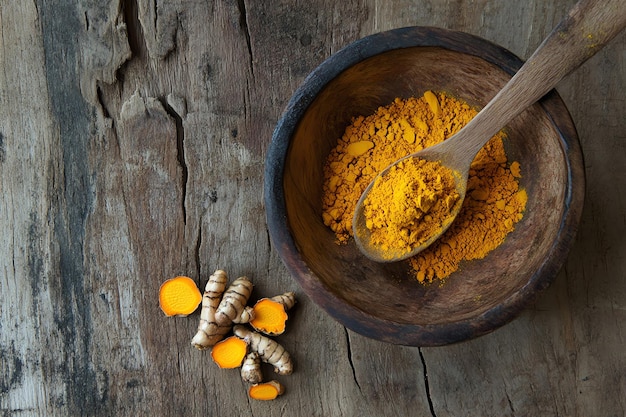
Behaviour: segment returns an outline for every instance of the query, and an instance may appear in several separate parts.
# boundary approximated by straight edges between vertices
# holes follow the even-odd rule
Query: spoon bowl
[[[409,157],[419,158],[431,161],[437,161],[455,173],[456,188],[459,194],[459,202],[451,212],[452,219],[459,213],[467,185],[469,168],[476,155],[488,140],[525,109],[553,89],[559,81],[599,51],[626,26],[626,9],[623,5],[623,0],[581,0],[556,27],[521,68],[487,105],[464,127],[449,139],[435,146],[400,159],[386,168],[370,183],[357,203],[353,221],[353,234],[358,248],[370,259],[380,262],[400,261],[416,255],[435,241],[445,232],[452,222],[447,218],[444,227],[439,228],[421,244],[414,246],[409,250],[390,250],[372,242],[371,235],[366,225],[364,203],[378,178],[387,175],[392,167]]]
[[[355,243],[359,250],[370,259],[377,262],[389,262],[403,260],[415,255],[425,249],[437,240],[452,225],[452,221],[460,212],[466,193],[470,164],[465,164],[466,156],[456,146],[456,142],[451,142],[451,138],[436,145],[424,149],[416,153],[404,157],[391,164],[378,174],[376,178],[382,178],[388,175],[391,169],[407,159],[414,158],[440,163],[444,166],[452,169],[458,199],[446,220],[436,234],[431,235],[422,243],[414,247],[411,251],[389,248],[382,250],[372,241],[372,235],[370,229],[366,226],[365,201],[374,185],[376,179],[372,181],[364,191],[357,202],[353,219],[353,233],[355,237]]]

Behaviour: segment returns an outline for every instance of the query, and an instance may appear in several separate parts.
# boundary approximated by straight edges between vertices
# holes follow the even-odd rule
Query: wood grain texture
[[[237,2],[38,0],[31,2],[0,1],[0,387],[0,411],[2,416],[165,415],[361,416],[365,415],[504,416],[543,415],[624,415],[626,411],[626,282],[626,228],[623,178],[626,174],[625,138],[626,38],[624,34],[557,86],[575,121],[583,147],[588,185],[583,221],[572,254],[551,288],[517,320],[491,334],[463,344],[434,348],[409,348],[372,341],[343,328],[303,296],[272,249],[267,234],[262,193],[264,157],[275,124],[292,93],[308,73],[332,53],[360,37],[386,29],[410,25],[427,25],[467,31],[498,43],[526,59],[575,1],[571,0],[533,0],[528,2],[404,0]],[[279,378],[288,391],[278,399],[267,403],[249,401],[237,372],[218,371],[206,354],[189,346],[199,318],[165,319],[158,307],[157,290],[163,279],[186,273],[202,285],[216,268],[226,269],[232,278],[247,274],[255,284],[254,298],[294,289],[300,298],[281,341],[296,362],[295,374]]]

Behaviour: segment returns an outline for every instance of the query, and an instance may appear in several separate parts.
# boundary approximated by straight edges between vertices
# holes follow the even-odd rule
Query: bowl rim
[[[264,194],[267,222],[270,238],[282,261],[303,290],[314,302],[345,327],[369,338],[395,344],[411,346],[440,346],[471,339],[489,333],[514,319],[533,300],[536,293],[545,290],[552,282],[561,268],[560,256],[567,254],[573,245],[581,217],[584,198],[585,177],[582,151],[571,115],[557,92],[553,90],[539,101],[558,134],[561,147],[566,156],[567,180],[562,219],[559,228],[559,237],[552,245],[544,261],[523,287],[509,296],[503,303],[488,310],[479,315],[456,322],[432,325],[420,325],[394,322],[371,315],[336,296],[317,278],[298,254],[298,249],[288,223],[283,183],[284,168],[292,135],[310,105],[327,84],[347,69],[368,58],[391,50],[415,47],[437,47],[478,57],[498,67],[512,76],[524,63],[521,59],[503,47],[472,34],[440,28],[423,26],[410,26],[369,35],[346,46],[325,60],[307,76],[291,97],[275,128],[266,156],[264,180]]]

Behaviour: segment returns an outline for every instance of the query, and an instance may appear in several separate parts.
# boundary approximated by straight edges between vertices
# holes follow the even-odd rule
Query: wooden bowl
[[[463,341],[492,331],[513,319],[542,290],[550,284],[560,268],[574,239],[583,206],[584,178],[582,155],[574,125],[564,104],[556,92],[552,92],[507,125],[508,139],[505,144],[509,159],[519,161],[526,173],[519,181],[528,194],[527,212],[504,243],[482,260],[466,262],[441,285],[419,285],[406,262],[382,264],[368,260],[358,250],[353,241],[341,246],[335,243],[335,235],[323,224],[321,210],[323,167],[327,157],[353,116],[372,114],[379,106],[388,104],[398,97],[421,96],[426,89],[448,92],[478,107],[484,106],[504,85],[522,64],[521,60],[503,48],[469,34],[425,27],[409,27],[372,35],[353,43],[329,58],[310,74],[294,94],[276,128],[267,154],[264,186],[268,225],[274,247],[293,276],[311,299],[346,327],[368,337],[397,344],[417,346],[435,346]]]

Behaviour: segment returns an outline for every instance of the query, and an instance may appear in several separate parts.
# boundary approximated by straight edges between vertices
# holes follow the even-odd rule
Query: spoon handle
[[[456,141],[457,145],[463,148],[463,153],[475,155],[489,139],[518,114],[550,91],[565,76],[577,68],[601,49],[626,26],[626,0],[581,0],[572,8],[567,16],[561,21],[527,61],[505,86],[459,134],[464,134],[463,140]]]

